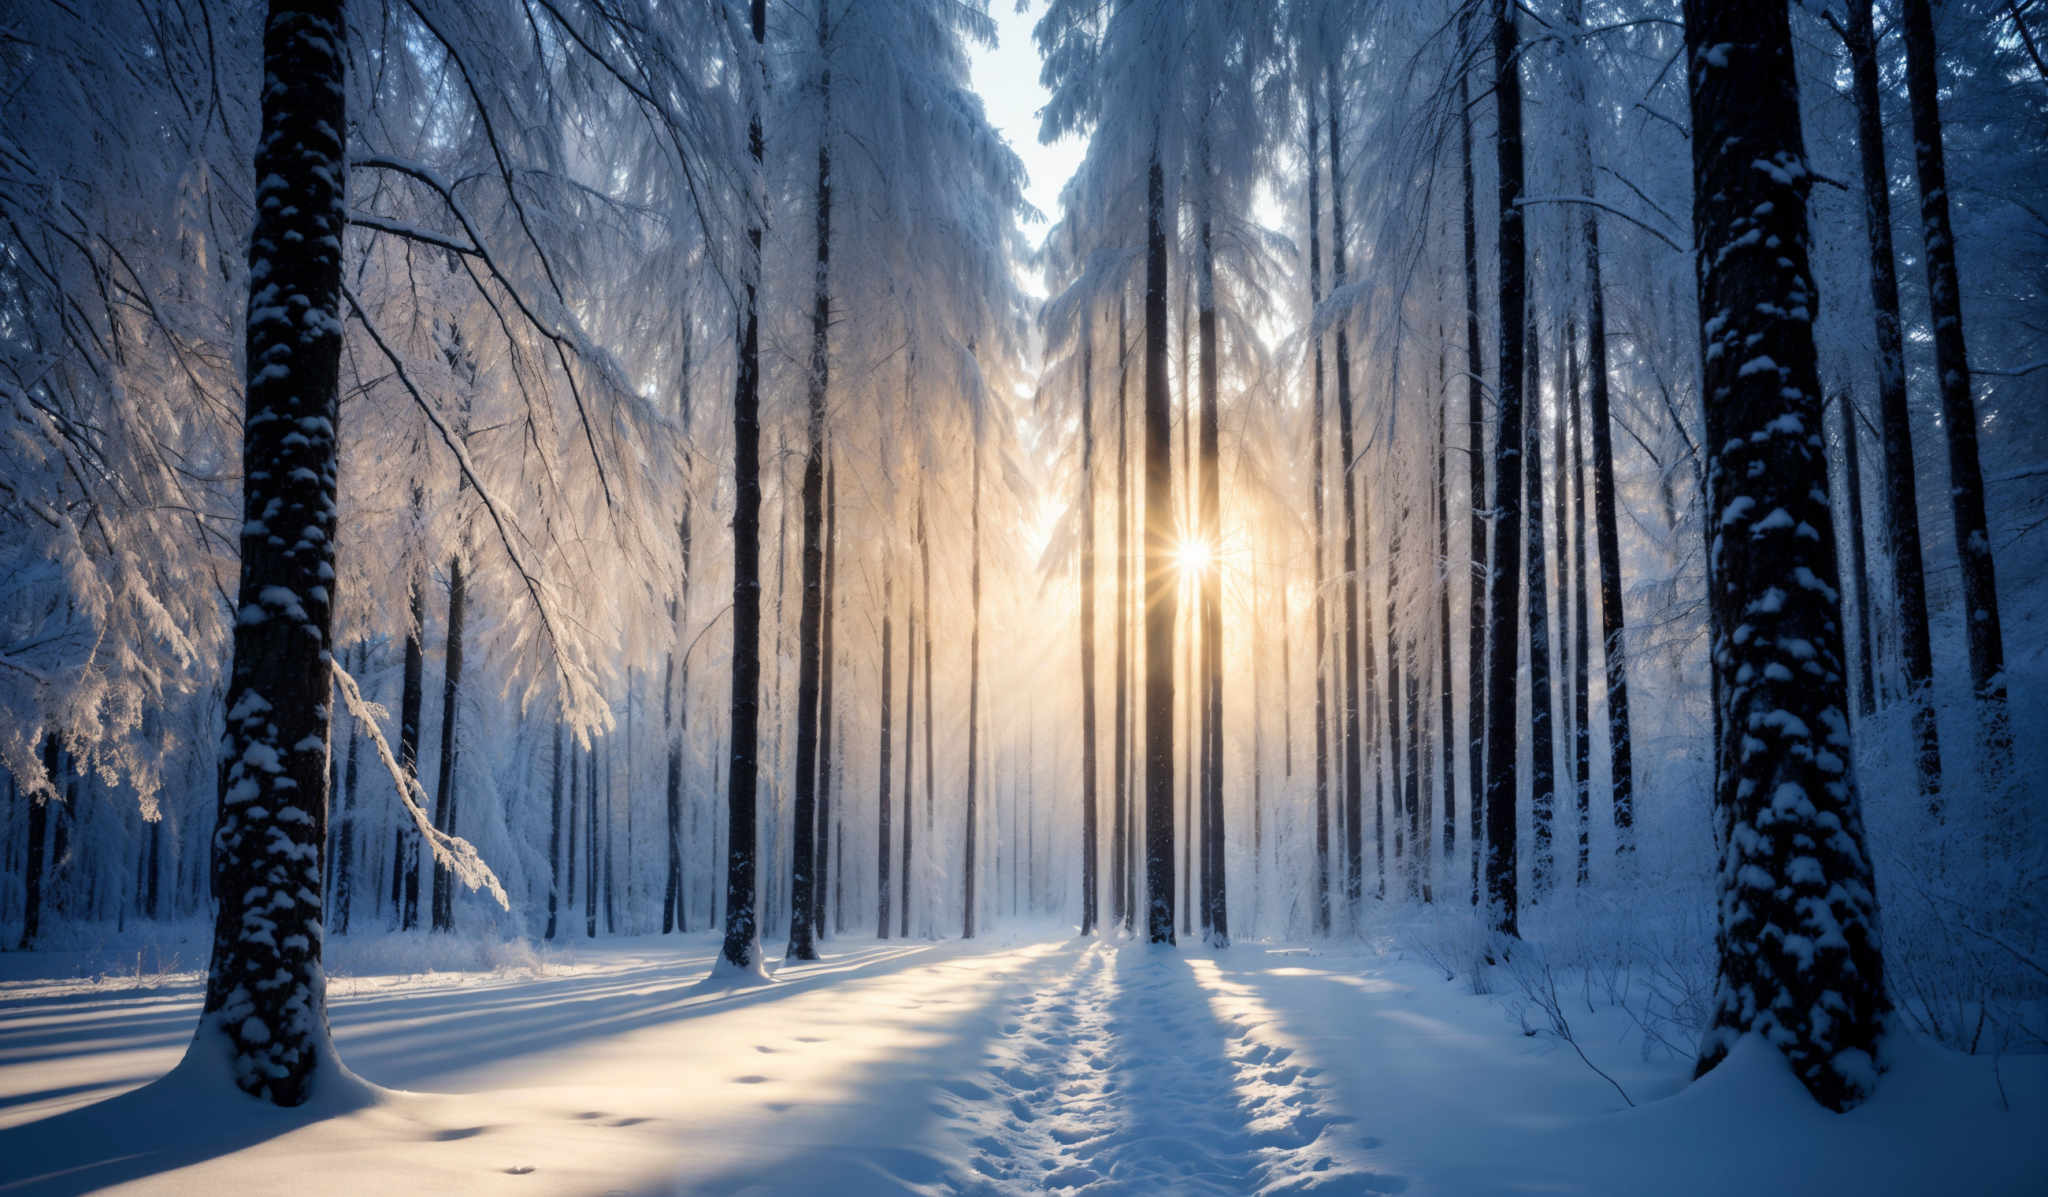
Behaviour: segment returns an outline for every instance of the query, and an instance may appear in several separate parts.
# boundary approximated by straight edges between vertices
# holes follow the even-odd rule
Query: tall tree
[[[256,216],[250,242],[241,562],[223,749],[226,765],[214,842],[213,885],[217,906],[205,1002],[189,1057],[221,1059],[238,1088],[279,1106],[297,1106],[342,1073],[329,1038],[321,957],[321,855],[327,812],[336,491],[346,159],[345,24],[340,0],[271,0],[265,25],[261,133],[255,156]]]
[[[1966,636],[1972,681],[1980,707],[1978,719],[1987,776],[2002,780],[2011,755],[2000,613],[1978,448],[1978,426],[1963,324],[1938,93],[1937,52],[1929,0],[1902,0],[1901,14],[1911,112],[1937,382],[1947,445],[1954,535],[1961,566]]]
[[[1173,636],[1177,599],[1173,565],[1173,520],[1171,500],[1171,402],[1167,369],[1167,240],[1164,172],[1156,131],[1147,171],[1144,301],[1145,375],[1144,409],[1145,544],[1143,572],[1145,623],[1145,688],[1147,939],[1153,943],[1174,944],[1174,863]]]
[[[1462,189],[1461,221],[1465,310],[1467,474],[1470,513],[1468,549],[1467,763],[1471,902],[1480,904],[1484,796],[1487,792],[1484,752],[1487,711],[1487,582],[1491,575],[1488,557],[1483,393],[1484,379],[1481,342],[1477,236],[1477,202],[1474,175],[1469,56],[1476,52],[1471,45],[1470,22],[1476,8],[1465,7],[1459,17],[1458,99]]]
[[[892,680],[893,656],[893,556],[884,549],[883,573],[880,687],[881,699],[879,724],[877,803],[877,938],[890,938],[891,918],[891,764],[892,734],[891,723],[893,692]]]
[[[1900,662],[1912,710],[1917,777],[1924,802],[1939,810],[1942,772],[1938,728],[1932,695],[1932,660],[1917,492],[1917,469],[1913,450],[1891,216],[1890,190],[1871,0],[1848,0],[1845,40],[1849,53],[1858,123],[1858,143],[1874,328],[1875,365],[1884,461],[1885,526],[1890,549],[1893,608],[1898,627]]]
[[[760,336],[758,304],[763,233],[758,205],[765,203],[763,106],[766,81],[766,0],[751,0],[749,22],[756,60],[750,67],[748,140],[753,174],[748,186],[749,211],[739,313],[733,425],[735,468],[733,639],[728,764],[728,811],[725,930],[720,959],[735,969],[754,969],[760,960],[756,902],[756,803],[760,664]]]
[[[1694,226],[1704,371],[1710,519],[1709,602],[1720,741],[1716,744],[1715,811],[1721,854],[1715,1010],[1697,1065],[1704,1074],[1751,1033],[1779,1052],[1818,1102],[1837,1111],[1856,1106],[1874,1091],[1882,1059],[1879,1043],[1888,1011],[1876,905],[1853,774],[1833,520],[1826,498],[1824,418],[1810,314],[1816,305],[1806,216],[1807,168],[1787,7],[1686,0],[1685,9],[1695,194]]]
[[[979,727],[982,572],[982,474],[981,427],[978,419],[973,429],[970,447],[971,465],[970,533],[971,545],[970,585],[970,632],[968,726],[966,760],[965,813],[963,876],[963,939],[976,936],[977,897],[977,788],[979,764]]]
[[[1353,477],[1355,446],[1348,323],[1339,320],[1334,329],[1334,380],[1339,451],[1336,469],[1341,496],[1344,648],[1341,687],[1345,838],[1345,900],[1347,916],[1355,928],[1362,912],[1363,834],[1364,719],[1374,706],[1374,651],[1370,626],[1362,633],[1367,662],[1361,674],[1361,606],[1370,596],[1362,596],[1359,528],[1361,521]],[[1347,283],[1340,114],[1336,62],[1324,62],[1324,109],[1330,169],[1332,291],[1341,291]],[[1375,781],[1380,780],[1377,760],[1373,767]]]
[[[1610,765],[1611,810],[1618,854],[1633,851],[1634,806],[1633,759],[1624,614],[1616,507],[1616,484],[1612,449],[1609,362],[1598,206],[1587,205],[1583,208],[1581,246],[1584,254],[1587,313],[1588,414],[1593,456],[1593,509],[1600,576],[1600,602]],[[1574,153],[1581,186],[1590,196],[1594,179],[1587,105],[1584,96],[1584,39],[1573,73],[1571,97],[1581,119]],[[1575,0],[1567,18],[1574,27],[1581,25],[1579,3]]]
[[[1082,316],[1080,330],[1081,436],[1080,493],[1077,510],[1082,525],[1078,576],[1081,701],[1081,935],[1094,934],[1098,919],[1099,868],[1099,838],[1096,695],[1095,616],[1095,443],[1093,381],[1094,318],[1089,312]]]
[[[1489,567],[1485,881],[1489,928],[1504,936],[1518,936],[1517,766],[1516,697],[1519,656],[1521,527],[1525,305],[1525,233],[1522,209],[1523,160],[1517,7],[1507,0],[1493,0],[1491,22],[1494,47],[1499,209],[1499,357],[1492,510],[1494,519]]]
[[[1327,439],[1324,366],[1321,332],[1312,324],[1309,338],[1312,370],[1310,489],[1314,521],[1314,564],[1311,606],[1315,645],[1316,800],[1315,813],[1315,930],[1327,936],[1331,926],[1330,830],[1331,724],[1328,700],[1332,681],[1329,675],[1330,635],[1326,607],[1328,548],[1326,506],[1327,465],[1325,459]],[[1308,229],[1310,302],[1312,311],[1321,305],[1320,186],[1320,123],[1312,87],[1306,100],[1308,136]]]
[[[1202,877],[1203,922],[1211,947],[1224,947],[1229,941],[1226,886],[1224,876],[1222,721],[1223,713],[1222,659],[1219,404],[1219,349],[1208,132],[1204,131],[1198,160],[1196,298],[1199,337],[1198,364],[1200,396],[1198,535],[1206,559],[1199,575],[1199,630],[1202,665],[1200,684],[1203,737],[1201,787],[1203,842]]]

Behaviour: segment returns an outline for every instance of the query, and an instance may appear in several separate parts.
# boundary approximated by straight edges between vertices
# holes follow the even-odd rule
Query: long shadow
[[[980,1060],[1007,1010],[1027,987],[1054,973],[1071,969],[1086,943],[1078,940],[1007,978],[989,1001],[962,1012],[943,1024],[919,1029],[941,1034],[932,1044],[903,1053],[863,1076],[858,1091],[835,1098],[835,1112],[827,1119],[804,1124],[806,1140],[779,1158],[758,1160],[704,1176],[651,1178],[632,1191],[646,1197],[679,1193],[712,1197],[830,1192],[841,1197],[955,1187],[949,1160],[918,1146],[936,1117],[951,1114],[940,1104],[941,1094],[959,1092],[942,1088],[944,1081],[972,1068],[962,1062]]]
[[[638,966],[625,971],[484,985],[418,995],[397,994],[335,1000],[331,1010],[339,1057],[360,1077],[392,1088],[415,1084],[465,1066],[541,1053],[662,1023],[784,1000],[833,984],[879,976],[948,954],[934,944],[858,948],[764,987],[707,994],[690,992],[701,975],[690,960]],[[0,1130],[0,1194],[71,1193],[134,1181],[232,1154],[312,1123],[362,1107],[366,1094],[284,1111],[233,1092],[224,1078],[199,1087],[176,1071],[141,1088],[47,1118]],[[90,1019],[91,1033],[112,1041],[100,1050],[131,1050],[189,1038],[198,1016],[196,990],[187,1013]],[[62,1056],[35,1034],[29,1054],[11,1057],[16,1065]],[[42,1092],[8,1100],[14,1106],[54,1096]],[[403,1033],[379,1032],[378,1023],[402,1022]],[[100,996],[80,994],[81,1006]]]

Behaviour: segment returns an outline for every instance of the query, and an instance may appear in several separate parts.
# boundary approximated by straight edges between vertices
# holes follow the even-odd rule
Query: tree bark
[[[1486,616],[1487,579],[1491,577],[1488,559],[1483,393],[1484,381],[1480,326],[1476,196],[1471,128],[1470,69],[1459,70],[1459,98],[1462,187],[1462,234],[1465,316],[1468,494],[1470,503],[1468,593],[1467,726],[1467,758],[1470,878],[1470,901],[1480,904],[1485,781],[1484,752],[1487,707]],[[1471,8],[1461,11],[1458,42],[1461,59],[1468,51]]]
[[[1537,901],[1550,892],[1554,870],[1555,741],[1553,733],[1554,699],[1551,682],[1551,646],[1544,530],[1540,336],[1533,314],[1528,320],[1525,337],[1527,418],[1524,423],[1526,502],[1527,625],[1530,696],[1530,799],[1532,834],[1531,901]]]
[[[1312,360],[1311,455],[1311,490],[1315,532],[1312,604],[1315,646],[1315,684],[1316,788],[1315,811],[1315,931],[1326,936],[1331,928],[1330,826],[1331,726],[1328,697],[1332,680],[1329,675],[1330,635],[1326,601],[1328,549],[1325,493],[1327,489],[1325,383],[1321,333],[1312,331],[1310,339]],[[1312,88],[1308,95],[1308,170],[1309,278],[1312,313],[1322,302],[1320,228],[1320,124]]]
[[[1338,478],[1341,494],[1343,586],[1344,658],[1341,685],[1345,834],[1345,906],[1352,926],[1356,926],[1361,914],[1363,862],[1363,785],[1365,738],[1361,703],[1369,710],[1374,706],[1374,667],[1369,660],[1374,651],[1369,627],[1363,635],[1368,662],[1361,676],[1359,517],[1351,471],[1355,451],[1347,321],[1337,321],[1334,340],[1335,393],[1339,443]],[[1325,109],[1330,175],[1332,289],[1341,290],[1346,284],[1345,226],[1342,193],[1341,137],[1335,63],[1324,64]],[[1380,776],[1375,763],[1375,782]]]
[[[1094,320],[1091,313],[1082,317],[1080,334],[1081,422],[1082,448],[1078,507],[1082,528],[1078,578],[1082,741],[1081,764],[1081,935],[1095,934],[1098,919],[1099,849],[1095,627],[1095,493],[1093,367]]]
[[[1720,738],[1716,746],[1715,812],[1721,852],[1715,1011],[1696,1069],[1704,1074],[1753,1031],[1777,1049],[1816,1100],[1835,1111],[1853,1107],[1873,1092],[1882,1059],[1879,1043],[1888,1011],[1876,908],[1853,773],[1833,522],[1826,496],[1824,422],[1811,320],[1817,299],[1810,272],[1806,196],[1810,181],[1800,123],[1794,59],[1786,8],[1686,1],[1695,194],[1694,237],[1698,260],[1709,480],[1709,604]]]
[[[1203,762],[1202,778],[1204,922],[1211,947],[1229,946],[1227,887],[1224,875],[1222,622],[1221,587],[1219,352],[1211,220],[1207,178],[1208,150],[1206,140],[1202,147],[1203,190],[1198,232],[1197,320],[1200,343],[1198,357],[1200,404],[1199,453],[1201,461],[1198,504],[1199,535],[1209,557],[1200,577],[1200,635],[1202,644]]]
[[[728,767],[728,814],[725,931],[720,958],[740,970],[755,967],[759,954],[756,894],[758,712],[760,681],[760,363],[758,289],[761,276],[763,231],[758,216],[750,214],[738,335],[734,412],[735,475],[733,636]],[[753,166],[748,190],[757,202],[766,202],[762,110],[766,80],[765,44],[766,0],[750,0],[750,28],[755,47],[754,82],[750,89],[749,148]]]
[[[1525,234],[1520,202],[1524,185],[1517,10],[1506,0],[1494,0],[1492,8],[1499,187],[1499,368],[1492,508],[1494,520],[1489,569],[1489,671],[1486,738],[1486,827],[1485,876],[1489,927],[1500,936],[1518,937],[1518,874],[1516,688],[1519,657],[1521,524],[1525,305]]]
[[[971,505],[970,528],[971,550],[970,578],[971,610],[968,723],[966,759],[965,820],[963,854],[963,938],[971,939],[976,935],[977,891],[977,790],[979,759],[979,702],[982,574],[981,539],[982,474],[980,432],[978,427],[972,430],[971,459]]]
[[[1941,807],[1942,772],[1937,721],[1932,698],[1932,660],[1917,492],[1917,469],[1913,449],[1891,221],[1890,176],[1886,155],[1871,0],[1848,0],[1846,32],[1858,118],[1858,136],[1874,322],[1875,359],[1883,450],[1886,529],[1891,550],[1893,601],[1899,632],[1900,664],[1912,706],[1917,776],[1923,801],[1937,814]]]
[[[880,690],[881,694],[877,795],[877,938],[890,938],[891,916],[891,791],[893,627],[893,555],[884,547],[883,575]]]
[[[1172,557],[1171,404],[1167,373],[1167,268],[1164,175],[1156,136],[1148,169],[1146,205],[1144,467],[1146,485],[1144,567],[1145,648],[1146,854],[1147,936],[1151,943],[1174,944],[1174,755],[1173,632],[1177,599]]]
[[[445,644],[443,702],[435,816],[436,828],[451,836],[455,834],[458,814],[456,773],[459,750],[459,702],[464,649],[464,627],[466,615],[466,584],[460,556],[451,556],[449,563],[449,584]],[[434,868],[431,908],[432,930],[443,932],[452,931],[453,875],[437,858]]]
[[[299,1106],[339,1067],[328,1033],[319,894],[329,792],[329,715],[342,300],[341,257],[346,218],[345,24],[339,0],[272,0],[265,28],[261,134],[255,157],[255,224],[251,235],[241,563],[224,743],[227,766],[214,841],[213,879],[218,904],[205,1004],[190,1053],[221,1054],[237,1087],[276,1106]]]
[[[2011,754],[2000,614],[1978,448],[1978,417],[1973,400],[1950,215],[1941,119],[1938,101],[1937,56],[1929,0],[1902,0],[1902,18],[1936,369],[1948,454],[1954,535],[1962,573],[1965,624],[1972,681],[1980,708],[1977,721],[1986,777],[1996,787],[2007,774]]]

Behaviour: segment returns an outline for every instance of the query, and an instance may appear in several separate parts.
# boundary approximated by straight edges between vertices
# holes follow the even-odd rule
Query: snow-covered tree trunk
[[[1780,5],[1734,5],[1688,0],[1685,7],[1695,190],[1694,212],[1708,461],[1710,631],[1720,735],[1716,750],[1715,813],[1721,851],[1715,1010],[1697,1065],[1704,1074],[1753,1033],[1782,1054],[1817,1101],[1845,1110],[1872,1094],[1881,1065],[1880,1038],[1888,1012],[1875,899],[1853,775],[1833,520],[1827,499],[1825,436],[1812,323],[1818,299],[1810,271],[1806,195],[1809,186],[1787,9]]]
[[[1489,572],[1485,875],[1489,927],[1506,936],[1518,935],[1518,871],[1516,691],[1520,646],[1520,584],[1525,306],[1525,230],[1522,210],[1523,168],[1517,8],[1506,0],[1495,0],[1492,11],[1499,188],[1499,362],[1492,508],[1493,524]]]
[[[328,808],[332,601],[336,496],[342,240],[345,230],[345,28],[340,0],[272,0],[265,25],[261,136],[255,156],[256,220],[250,241],[241,559],[224,743],[227,766],[214,841],[213,883],[218,904],[204,1009],[188,1060],[216,1059],[240,1089],[276,1105],[296,1107],[342,1073],[329,1038],[321,957],[321,854]]]
[[[1131,473],[1129,467],[1127,381],[1128,330],[1126,296],[1119,290],[1116,353],[1118,375],[1116,413],[1117,425],[1117,457],[1116,624],[1113,754],[1113,785],[1114,821],[1111,855],[1112,919],[1121,930],[1130,932],[1134,909],[1132,886],[1131,733],[1130,685],[1131,671]]]
[[[2011,755],[2000,613],[1978,447],[1978,425],[1963,323],[1938,96],[1937,55],[1929,0],[1902,0],[1901,15],[1906,58],[1936,371],[1948,457],[1954,536],[1961,567],[1966,635],[1972,680],[1980,707],[1977,718],[1987,777],[1995,781],[2004,777]]]
[[[1582,424],[1583,396],[1578,375],[1579,362],[1575,327],[1567,332],[1568,384],[1564,400],[1570,410],[1566,436],[1569,442],[1572,603],[1572,729],[1573,785],[1578,824],[1577,884],[1590,883],[1591,827],[1590,628],[1586,536],[1586,503]]]

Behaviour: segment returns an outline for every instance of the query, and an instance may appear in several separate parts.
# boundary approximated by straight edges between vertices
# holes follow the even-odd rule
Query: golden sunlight
[[[1182,541],[1176,550],[1176,560],[1181,573],[1190,576],[1199,576],[1209,568],[1213,558],[1213,551],[1208,542],[1198,539],[1190,539]]]

